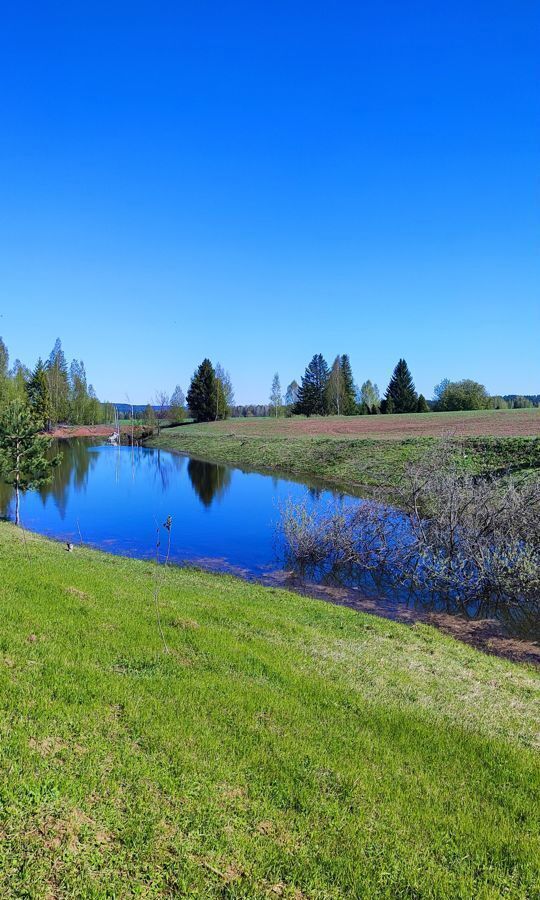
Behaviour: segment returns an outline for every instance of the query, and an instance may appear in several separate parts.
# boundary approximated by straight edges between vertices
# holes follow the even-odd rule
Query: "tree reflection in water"
[[[194,490],[205,507],[210,507],[214,499],[225,495],[230,485],[232,474],[231,470],[228,466],[212,463],[190,458],[187,471]]]
[[[78,491],[86,487],[89,473],[97,461],[97,455],[89,452],[88,443],[83,440],[75,439],[67,441],[52,440],[49,452],[50,457],[60,455],[60,464],[53,469],[51,482],[41,486],[36,492],[45,506],[49,497],[52,497],[61,518],[65,518],[69,495],[70,486],[76,487]],[[13,487],[0,481],[0,516],[6,518],[10,516],[10,508],[14,495]]]

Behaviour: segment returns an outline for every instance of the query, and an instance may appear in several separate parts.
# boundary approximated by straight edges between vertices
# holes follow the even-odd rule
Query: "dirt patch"
[[[443,413],[339,417],[333,416],[327,417],[264,419],[230,419],[224,422],[214,423],[206,429],[209,435],[218,433],[228,437],[315,436],[338,436],[401,439],[411,437],[433,437],[451,435],[458,437],[473,437],[488,436],[499,437],[540,435],[540,409],[527,410],[503,410],[466,413]],[[188,435],[190,427],[185,430]]]

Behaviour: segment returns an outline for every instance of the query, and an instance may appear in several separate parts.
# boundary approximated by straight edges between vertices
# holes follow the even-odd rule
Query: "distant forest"
[[[348,354],[337,355],[330,367],[321,354],[315,354],[309,362],[299,383],[293,379],[283,391],[278,372],[273,375],[268,402],[256,404],[236,404],[231,376],[219,362],[215,368],[209,359],[203,360],[193,375],[186,396],[178,384],[170,396],[166,391],[158,391],[148,404],[100,402],[88,378],[83,360],[74,359],[68,364],[59,338],[45,359],[38,359],[32,370],[17,359],[10,365],[8,348],[0,337],[0,411],[12,400],[23,400],[31,409],[35,418],[47,429],[60,424],[88,425],[112,423],[116,417],[140,419],[149,426],[166,422],[177,424],[187,420],[208,421],[230,417],[250,417],[310,415],[369,415],[491,409],[520,409],[540,407],[540,394],[528,395],[511,394],[491,396],[483,385],[471,379],[452,382],[445,378],[435,386],[431,400],[417,393],[412,374],[405,359],[398,360],[383,395],[376,384],[369,379],[357,386]]]

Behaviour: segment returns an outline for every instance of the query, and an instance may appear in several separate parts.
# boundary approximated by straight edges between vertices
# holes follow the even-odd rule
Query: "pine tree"
[[[424,413],[429,412],[429,407],[425,398],[423,394],[420,394],[418,398],[417,405],[417,413]]]
[[[42,425],[35,421],[28,406],[19,400],[10,402],[0,417],[0,476],[6,483],[14,486],[16,499],[15,518],[16,524],[20,524],[20,493],[47,483],[50,479],[53,466],[58,464],[60,457],[48,457],[47,452],[51,441],[40,433]]]
[[[28,404],[35,422],[42,428],[49,430],[51,422],[51,408],[49,386],[46,369],[40,357],[26,387],[26,392]]]
[[[190,386],[187,396],[187,403],[192,416],[197,422],[211,421],[216,418],[216,414],[217,396],[215,371],[209,359],[204,359],[194,374]]]
[[[388,407],[388,401],[391,399],[393,403],[393,410],[397,413],[408,413],[416,411],[418,399],[412,377],[406,362],[404,359],[400,359],[395,368],[385,395],[387,402],[387,412],[389,412]]]
[[[343,383],[343,406],[342,413],[345,415],[355,415],[357,411],[356,393],[349,356],[346,354],[341,355],[341,371]]]
[[[326,415],[328,411],[326,392],[328,380],[328,367],[322,355],[318,354],[313,357],[302,378],[302,383],[298,391],[298,397],[294,412],[307,415]]]

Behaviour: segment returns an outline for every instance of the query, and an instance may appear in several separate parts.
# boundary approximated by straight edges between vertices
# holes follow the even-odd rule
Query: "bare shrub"
[[[288,557],[301,566],[318,566],[337,573],[347,568],[360,576],[366,572],[377,573],[396,585],[452,600],[466,611],[474,604],[506,607],[526,602],[540,609],[540,481],[536,479],[511,480],[481,479],[465,473],[454,443],[443,445],[420,465],[410,466],[399,491],[399,510],[374,501],[340,503],[320,509],[290,502],[282,509],[281,528]]]

